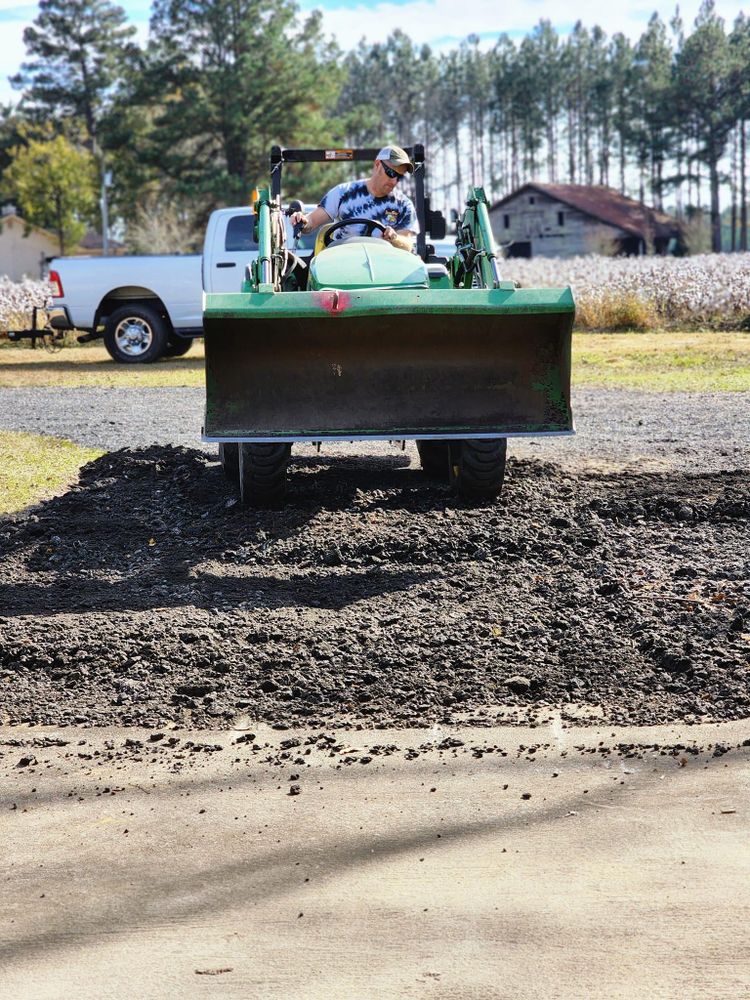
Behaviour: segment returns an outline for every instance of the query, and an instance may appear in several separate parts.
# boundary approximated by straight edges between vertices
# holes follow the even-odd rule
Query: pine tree
[[[20,72],[12,78],[13,87],[23,90],[20,109],[29,117],[47,120],[73,116],[81,119],[91,140],[96,142],[102,119],[106,114],[112,90],[116,86],[124,63],[136,51],[132,39],[136,29],[126,24],[125,10],[107,0],[40,0],[39,13],[33,24],[24,31],[23,39],[28,54],[34,58],[22,65]]]
[[[704,0],[695,23],[695,30],[686,40],[677,58],[677,110],[688,124],[696,143],[695,158],[707,165],[709,174],[712,248],[715,253],[722,249],[720,206],[720,165],[736,116],[733,91],[732,57],[723,21],[716,13],[713,0]]]
[[[645,182],[648,177],[652,202],[661,209],[664,186],[664,165],[671,147],[670,128],[673,122],[672,77],[672,51],[667,37],[666,28],[658,15],[654,14],[635,48],[632,92],[634,117],[633,136],[641,179],[641,201],[645,200]]]
[[[215,205],[246,200],[255,183],[268,177],[268,155],[271,145],[298,146],[325,144],[339,132],[339,124],[330,120],[340,85],[337,48],[322,37],[320,15],[312,14],[302,26],[296,21],[296,7],[288,0],[155,0],[151,24],[152,42],[136,99],[152,109],[153,123],[146,154],[175,194],[192,198],[204,215]],[[311,181],[318,171],[301,169],[288,174],[289,192]]]
[[[750,19],[741,13],[735,21],[729,40],[731,49],[732,71],[734,81],[732,90],[735,96],[738,138],[739,208],[739,231],[738,250],[747,251],[749,245],[748,236],[747,171],[748,121],[750,117]]]

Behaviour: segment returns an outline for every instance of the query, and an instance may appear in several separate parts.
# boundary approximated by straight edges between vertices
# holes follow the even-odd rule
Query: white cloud
[[[588,28],[598,24],[609,36],[621,31],[633,40],[642,33],[655,10],[668,25],[674,13],[676,4],[673,0],[626,2],[615,0],[603,6],[600,0],[580,0],[572,7],[569,0],[527,0],[521,3],[501,5],[495,0],[473,0],[468,18],[466,8],[452,0],[413,0],[403,3],[381,2],[370,5],[362,3],[345,7],[339,3],[327,11],[325,1],[304,0],[305,10],[322,6],[325,32],[336,37],[343,48],[352,48],[364,36],[371,42],[382,41],[396,28],[401,28],[417,43],[441,44],[445,38],[462,39],[472,32],[480,34],[506,32],[514,36],[524,36],[543,18],[549,20],[562,34],[578,19]],[[700,0],[680,2],[681,15],[686,28],[690,28],[698,12]],[[717,11],[730,25],[742,8],[728,0],[717,0]]]
[[[23,43],[23,31],[30,22],[0,20],[0,67],[2,67],[2,78],[0,78],[0,103],[5,104],[18,102],[19,93],[13,90],[8,80],[8,76],[17,72],[25,57],[25,47]]]
[[[643,32],[652,13],[656,10],[667,24],[675,11],[675,0],[630,0],[613,0],[603,7],[600,0],[580,0],[572,7],[569,0],[525,0],[521,3],[500,5],[497,0],[474,0],[469,9],[453,0],[409,0],[402,2],[357,3],[352,0],[299,0],[304,12],[321,7],[325,32],[336,37],[343,49],[353,48],[364,35],[371,42],[382,41],[396,28],[401,28],[417,43],[428,43],[439,47],[446,44],[446,39],[464,39],[470,32],[498,34],[506,32],[519,37],[529,31],[543,18],[550,20],[562,34],[577,19],[589,28],[598,23],[610,36],[620,30],[634,40]],[[25,56],[22,34],[24,29],[36,17],[37,5],[19,3],[15,0],[0,0],[0,103],[17,102],[19,94],[11,89],[7,77],[17,71]],[[132,23],[139,27],[139,41],[146,40],[149,0],[120,0]],[[717,0],[717,10],[729,27],[742,8],[729,0]],[[686,29],[691,28],[701,0],[683,0],[679,5]]]

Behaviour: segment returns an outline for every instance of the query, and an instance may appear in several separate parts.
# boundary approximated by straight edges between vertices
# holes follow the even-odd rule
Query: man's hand
[[[398,232],[392,226],[387,226],[383,232],[383,239],[390,243],[394,247],[411,252],[413,244],[411,237]]]
[[[309,218],[301,211],[292,214],[289,218],[293,227],[301,223],[303,227],[303,232],[309,232]]]

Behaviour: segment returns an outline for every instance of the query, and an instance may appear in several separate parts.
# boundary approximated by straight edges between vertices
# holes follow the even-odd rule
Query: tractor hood
[[[394,248],[381,239],[369,239],[362,242],[352,240],[327,248],[316,255],[311,261],[308,286],[308,290],[327,289],[351,290],[371,287],[392,288],[429,288],[429,279],[426,267],[420,258],[408,252]]]

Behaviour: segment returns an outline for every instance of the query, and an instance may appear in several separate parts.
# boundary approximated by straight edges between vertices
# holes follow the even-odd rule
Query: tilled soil
[[[245,719],[278,725],[375,726],[535,720],[552,707],[577,720],[640,723],[733,719],[750,715],[750,623],[749,550],[750,480],[746,471],[576,472],[529,459],[510,461],[503,497],[494,504],[472,508],[422,476],[405,454],[297,457],[292,468],[289,503],[277,511],[243,510],[215,461],[197,449],[156,445],[113,452],[83,469],[79,485],[35,510],[0,521],[0,722],[222,726]]]

